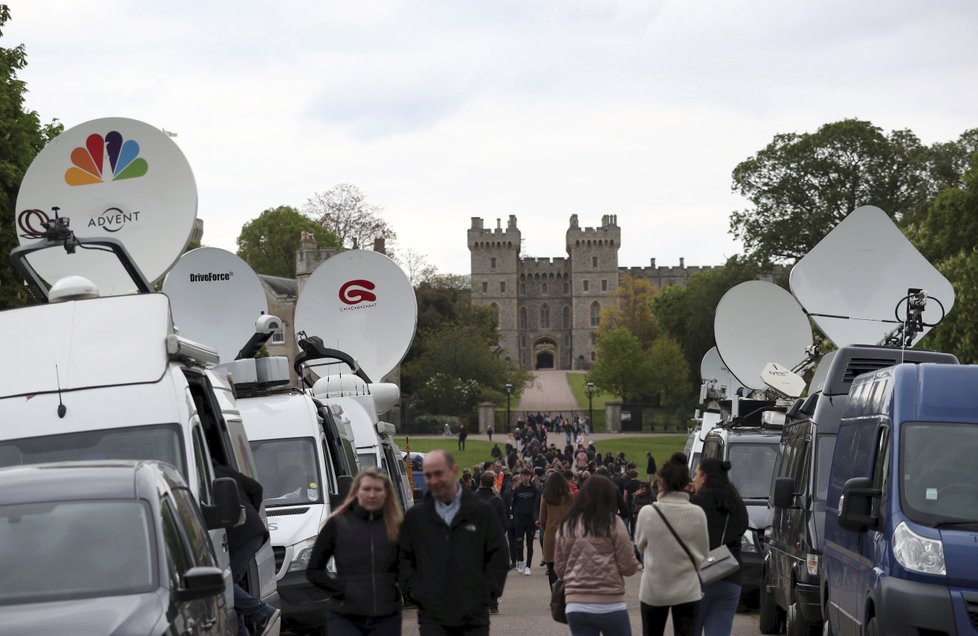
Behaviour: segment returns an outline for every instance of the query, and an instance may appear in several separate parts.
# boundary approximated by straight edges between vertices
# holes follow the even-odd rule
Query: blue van
[[[840,426],[829,480],[825,528],[824,566],[827,585],[824,591],[830,634],[975,634],[978,623],[978,472],[975,465],[978,435],[978,365],[902,364],[863,375],[854,380]]]

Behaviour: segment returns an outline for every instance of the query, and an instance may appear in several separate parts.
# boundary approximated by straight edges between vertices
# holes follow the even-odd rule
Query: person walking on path
[[[488,423],[486,431],[488,436],[488,439],[491,443],[493,434],[494,431],[492,423]]]
[[[741,562],[741,539],[749,524],[748,511],[739,493],[729,479],[730,462],[711,457],[702,460],[696,469],[693,481],[694,493],[689,499],[692,503],[701,507],[706,515],[709,534],[709,549],[714,549],[725,544],[737,561]],[[704,596],[698,607],[695,633],[707,636],[726,636],[730,634],[741,594],[740,570],[725,578],[703,587]]]
[[[508,529],[509,522],[505,504],[500,495],[495,492],[495,481],[496,477],[494,471],[490,470],[485,470],[480,477],[480,486],[476,491],[476,495],[485,502],[490,505],[495,512],[503,528],[504,532]],[[498,598],[490,597],[489,606],[491,614],[497,614],[499,610]]]
[[[529,576],[531,572],[531,566],[533,558],[533,549],[534,536],[537,526],[536,522],[539,511],[539,492],[532,482],[532,474],[525,470],[516,477],[519,481],[514,489],[512,504],[513,516],[515,528],[517,561],[517,572]],[[523,561],[524,550],[527,560]]]
[[[308,581],[330,594],[327,613],[327,631],[333,636],[400,636],[402,622],[399,591],[397,587],[397,539],[403,515],[389,477],[374,466],[360,472],[355,479],[345,500],[328,519],[316,540],[306,573]],[[331,574],[325,566],[334,557],[336,574]]]
[[[467,438],[468,434],[466,430],[464,425],[460,425],[458,436],[458,451],[465,451],[465,442]]]
[[[615,485],[604,475],[595,475],[588,480],[574,500],[572,507],[558,529],[555,544],[554,569],[565,585],[567,622],[572,636],[632,636],[626,603],[624,577],[636,573],[639,565],[625,526],[617,513],[617,497]]]
[[[650,451],[646,452],[647,459],[647,463],[646,470],[647,478],[650,482],[652,480],[657,471],[656,463],[654,457]]]
[[[675,636],[693,636],[698,604],[702,596],[698,567],[708,553],[707,519],[703,509],[691,503],[686,489],[690,482],[685,455],[676,453],[660,467],[658,478],[658,501],[642,509],[639,514],[635,534],[635,544],[643,554],[644,568],[641,580],[639,595],[644,636],[662,636],[671,609]]]
[[[505,537],[495,512],[472,492],[461,488],[458,483],[458,468],[453,457],[445,450],[433,450],[426,454],[423,465],[424,475],[429,491],[423,500],[408,511],[402,525],[399,540],[399,578],[402,593],[417,606],[420,636],[488,636],[490,623],[489,599],[502,597],[509,563]]]
[[[557,578],[554,568],[554,554],[557,529],[570,510],[573,503],[573,498],[569,486],[564,478],[560,473],[553,471],[546,479],[541,499],[538,523],[543,533],[543,560],[546,566],[549,583],[552,587]]]

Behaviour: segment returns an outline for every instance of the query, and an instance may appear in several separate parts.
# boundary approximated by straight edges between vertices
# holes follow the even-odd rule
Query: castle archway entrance
[[[553,369],[557,368],[558,352],[557,344],[555,340],[550,337],[541,338],[534,342],[533,351],[534,369]]]

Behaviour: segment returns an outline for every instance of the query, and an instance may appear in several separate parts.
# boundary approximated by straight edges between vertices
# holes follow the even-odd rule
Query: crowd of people
[[[712,584],[702,585],[697,566],[711,550],[724,544],[739,561],[741,537],[748,525],[746,507],[728,477],[729,463],[705,458],[690,477],[685,455],[677,452],[659,467],[651,453],[646,453],[642,480],[638,466],[621,454],[601,453],[577,434],[561,448],[546,439],[558,429],[531,421],[519,427],[503,449],[494,444],[491,459],[470,468],[459,468],[451,454],[442,450],[426,453],[422,467],[428,494],[404,516],[398,507],[389,478],[376,469],[367,469],[356,478],[347,501],[334,512],[316,542],[307,577],[331,595],[329,634],[401,634],[398,594],[417,607],[421,636],[448,634],[489,634],[490,616],[499,612],[507,574],[530,576],[535,567],[544,567],[551,587],[559,578],[564,582],[567,620],[571,635],[631,635],[623,578],[641,572],[639,597],[643,634],[663,634],[670,613],[675,635],[730,634],[740,594],[738,572]],[[335,574],[325,569],[330,556],[335,558]]]

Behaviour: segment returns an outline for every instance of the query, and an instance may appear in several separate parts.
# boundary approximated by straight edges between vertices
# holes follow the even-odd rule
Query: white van
[[[153,459],[177,466],[207,517],[215,504],[213,461],[227,465],[257,480],[255,462],[235,399],[226,379],[209,368],[217,359],[214,351],[174,334],[167,296],[154,293],[57,302],[0,312],[0,328],[5,333],[18,335],[5,343],[9,363],[0,370],[0,467],[66,460],[107,459]],[[248,585],[253,594],[276,606],[278,601],[271,544],[264,544],[249,567]],[[208,519],[211,539],[226,578],[225,610],[233,620],[233,598],[226,533],[217,520]]]
[[[238,400],[264,492],[264,504],[268,517],[283,619],[291,628],[303,630],[324,630],[326,595],[308,581],[305,573],[317,537],[330,514],[345,498],[359,468],[354,449],[354,438],[348,422],[336,417],[327,406],[303,392],[292,389],[279,390],[266,393],[252,393]],[[257,362],[253,360],[239,360],[227,366],[235,377],[235,368]],[[285,366],[285,381],[289,375]]]

